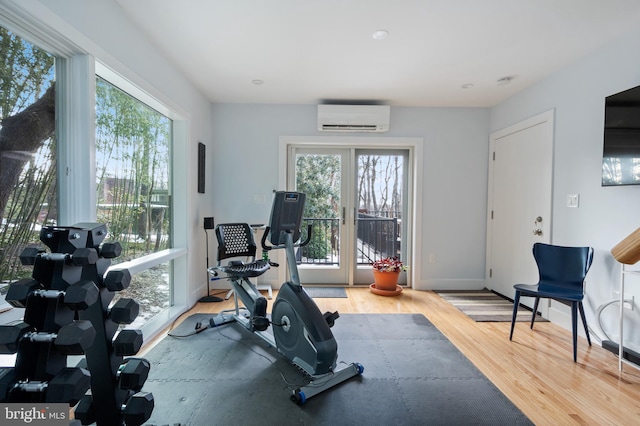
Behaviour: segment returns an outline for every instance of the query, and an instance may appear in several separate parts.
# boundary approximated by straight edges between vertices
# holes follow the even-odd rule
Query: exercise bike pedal
[[[252,327],[256,330],[261,331],[265,331],[269,327],[270,323],[269,319],[267,317],[267,301],[265,297],[259,296],[255,301],[254,311],[251,320]]]
[[[254,329],[260,331],[264,331],[268,328],[270,324],[270,320],[266,317],[254,316],[251,321],[252,324]]]
[[[336,311],[332,313],[330,312],[326,312],[322,315],[330,328],[334,326],[335,320],[339,318],[339,313]]]

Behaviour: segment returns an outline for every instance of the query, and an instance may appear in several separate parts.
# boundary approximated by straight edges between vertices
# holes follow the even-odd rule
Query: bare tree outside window
[[[358,172],[356,185],[357,203],[357,243],[358,265],[368,264],[381,257],[401,256],[401,229],[402,219],[404,156],[385,153],[362,153],[357,155]],[[310,244],[301,250],[300,263],[329,265],[337,264],[339,256],[339,230],[341,219],[340,181],[341,171],[339,156],[332,154],[296,154],[296,189],[307,194],[304,215],[304,224],[313,224],[313,235]]]
[[[6,283],[31,275],[31,268],[23,268],[18,257],[27,244],[39,244],[39,228],[45,224],[55,224],[57,202],[55,144],[55,106],[54,57],[5,29],[0,27],[0,216],[2,220],[0,226],[0,281]]]
[[[401,245],[401,231],[403,204],[403,184],[402,180],[404,164],[404,157],[400,155],[378,154],[361,154],[357,156],[358,166],[358,223],[357,227],[358,245],[358,264],[369,264],[380,258],[397,256],[402,260]]]

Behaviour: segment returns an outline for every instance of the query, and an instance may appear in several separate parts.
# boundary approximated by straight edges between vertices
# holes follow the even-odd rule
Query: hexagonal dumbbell
[[[133,299],[129,298],[119,298],[109,310],[109,318],[114,322],[118,324],[131,324],[138,316],[140,307],[137,301]]]
[[[114,292],[123,290],[129,287],[131,280],[131,275],[129,269],[122,269],[120,270],[112,270],[108,271],[106,276],[104,280],[104,286],[110,291]]]
[[[17,380],[14,368],[5,368],[0,373],[0,397],[7,398],[10,393],[20,392],[29,393],[41,393],[46,392],[45,397],[45,402],[53,402],[68,403],[73,406],[79,401],[90,387],[90,374],[87,370],[80,368],[64,368],[49,381],[23,380]]]
[[[122,245],[118,242],[111,242],[109,243],[105,243],[100,247],[99,252],[100,257],[111,259],[116,258],[120,256],[122,252]]]
[[[75,321],[60,328],[58,333],[37,332],[28,324],[22,321],[17,321],[4,325],[0,326],[0,353],[5,354],[11,354],[16,353],[21,341],[26,340],[36,343],[53,343],[60,352],[69,355],[79,355],[84,354],[85,350],[93,344],[96,335],[96,331],[90,321]]]
[[[87,394],[82,397],[77,404],[74,409],[74,416],[76,420],[80,420],[83,425],[89,425],[96,422],[95,414],[93,406],[93,399],[91,395]]]
[[[29,296],[36,290],[43,289],[43,286],[36,280],[25,278],[27,279],[21,279],[10,284],[6,296],[6,301],[14,307],[25,308]]]
[[[144,424],[151,416],[154,406],[154,398],[152,393],[148,392],[138,392],[130,397],[123,407],[123,418],[126,425],[131,426],[138,426]]]
[[[11,354],[16,353],[20,341],[26,334],[34,330],[32,326],[23,321],[17,320],[0,326],[0,354]]]
[[[69,286],[65,291],[57,290],[45,290],[38,281],[31,279],[23,279],[10,284],[6,297],[6,301],[15,307],[26,308],[28,297],[33,296],[52,299],[63,297],[66,304],[74,310],[84,310],[96,302],[99,296],[99,290],[95,284],[91,281],[83,280]]]
[[[141,330],[133,329],[124,329],[119,332],[113,341],[113,348],[115,356],[131,356],[136,354],[140,349],[143,343],[143,335]]]
[[[23,250],[19,256],[22,265],[34,265],[36,257],[41,254],[46,252],[45,250],[37,247],[28,247]]]
[[[31,247],[26,247],[19,257],[23,265],[34,265],[37,258],[57,262],[63,262],[75,265],[76,266],[83,266],[93,264],[95,264],[99,257],[95,248],[79,248],[74,251],[73,254],[65,253],[47,253],[40,249]]]
[[[66,402],[73,406],[81,399],[90,387],[90,375],[89,371],[81,368],[65,368],[59,373],[48,383],[45,400],[47,402]]]
[[[96,336],[96,332],[91,322],[84,320],[79,320],[71,323],[60,328],[54,341],[56,348],[63,353],[70,355],[80,355],[85,353],[86,349],[92,345]]]
[[[17,382],[15,368],[13,367],[0,367],[0,402],[6,401],[9,393],[13,387],[13,385]]]
[[[64,296],[64,303],[74,310],[84,310],[96,303],[99,297],[100,291],[93,281],[83,280],[67,287]]]
[[[120,389],[127,390],[131,390],[138,392],[141,390],[148,376],[150,369],[150,363],[146,359],[140,358],[132,358],[134,357],[125,359],[125,361],[119,368],[116,375]]]

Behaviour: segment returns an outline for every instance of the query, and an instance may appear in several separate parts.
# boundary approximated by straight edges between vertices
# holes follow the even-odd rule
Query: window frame
[[[56,56],[56,139],[65,143],[57,143],[57,163],[59,223],[71,225],[76,223],[96,221],[96,214],[95,79],[99,76],[154,109],[173,120],[170,172],[171,176],[170,189],[172,208],[171,248],[127,262],[116,265],[112,268],[128,268],[135,273],[168,261],[172,262],[170,307],[156,315],[141,328],[147,340],[155,336],[168,324],[187,310],[189,301],[188,240],[189,233],[188,224],[188,149],[174,149],[178,146],[188,146],[189,115],[176,105],[167,100],[160,101],[160,93],[156,96],[151,92],[157,92],[155,88],[144,89],[91,55],[43,21],[13,2],[4,3],[0,11],[0,25]]]

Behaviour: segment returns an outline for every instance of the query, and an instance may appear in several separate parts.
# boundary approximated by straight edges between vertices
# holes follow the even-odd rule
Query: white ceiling
[[[372,102],[400,106],[457,106],[482,107],[493,106],[640,24],[640,0],[243,0],[116,0],[125,12],[213,103],[233,103],[317,104],[329,101]],[[383,28],[390,33],[386,40],[374,40],[371,33]],[[502,77],[514,77],[510,84],[500,86],[495,82]],[[253,80],[262,80],[264,84],[254,84]],[[460,87],[470,83],[473,88]]]

